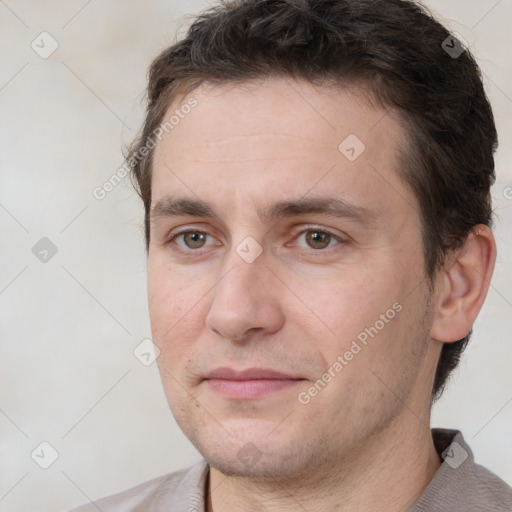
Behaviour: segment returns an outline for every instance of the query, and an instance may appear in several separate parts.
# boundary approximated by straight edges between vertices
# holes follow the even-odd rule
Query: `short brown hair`
[[[144,203],[146,246],[150,239],[149,218],[151,203],[152,148],[142,159],[139,153],[160,124],[167,109],[179,94],[189,93],[201,84],[239,82],[273,76],[282,76],[317,83],[329,82],[348,85],[362,83],[381,106],[397,110],[409,134],[410,144],[401,150],[402,177],[415,194],[420,207],[426,274],[430,280],[443,263],[446,253],[461,246],[472,229],[479,224],[492,225],[492,214],[490,188],[495,179],[493,155],[497,145],[497,137],[492,110],[484,90],[479,69],[472,55],[419,3],[405,0],[234,0],[223,2],[200,15],[190,27],[184,38],[161,53],[151,65],[149,73],[147,114],[141,135],[132,144],[127,155],[136,188]],[[434,400],[439,397],[452,370],[456,367],[469,338],[469,334],[461,340],[444,344],[436,372],[433,393]],[[460,52],[449,52],[454,47]]]

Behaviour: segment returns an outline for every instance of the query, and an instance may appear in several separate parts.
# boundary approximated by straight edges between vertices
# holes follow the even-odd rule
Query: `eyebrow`
[[[364,224],[373,224],[377,219],[377,213],[364,207],[357,205],[338,197],[323,197],[299,198],[295,200],[280,201],[270,205],[263,209],[258,209],[257,213],[260,218],[268,221],[309,214],[319,214],[337,218],[344,218]],[[151,208],[150,215],[151,222],[155,222],[161,218],[165,218],[181,216],[200,217],[206,217],[221,221],[220,216],[210,204],[199,199],[187,198],[163,197]]]

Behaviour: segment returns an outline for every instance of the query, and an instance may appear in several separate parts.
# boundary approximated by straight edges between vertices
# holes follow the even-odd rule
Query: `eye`
[[[340,243],[340,239],[332,233],[325,231],[317,229],[311,229],[306,231],[305,231],[298,236],[296,240],[299,241],[301,240],[305,242],[307,247],[317,250],[325,249],[331,247],[337,243]]]
[[[179,233],[172,237],[169,243],[176,243],[180,248],[185,249],[200,249],[206,247],[209,235],[207,233],[200,231],[186,231]]]

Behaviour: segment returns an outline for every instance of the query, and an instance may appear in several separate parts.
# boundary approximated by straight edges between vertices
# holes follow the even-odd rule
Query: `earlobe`
[[[447,257],[444,268],[438,272],[435,284],[434,318],[431,333],[431,338],[441,342],[452,342],[462,339],[469,333],[487,294],[494,267],[496,256],[496,247],[494,237],[490,228],[483,225],[478,225],[471,231],[462,247]]]

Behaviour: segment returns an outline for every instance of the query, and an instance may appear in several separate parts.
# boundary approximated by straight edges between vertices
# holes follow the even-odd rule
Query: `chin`
[[[287,463],[274,454],[269,457],[262,453],[255,462],[239,460],[236,453],[234,458],[228,458],[225,456],[204,454],[203,456],[209,465],[226,476],[233,477],[245,478],[253,480],[270,481],[274,481],[293,476],[289,462]]]
[[[292,441],[291,438],[283,439],[265,439],[268,434],[258,436],[254,434],[252,436],[246,435],[243,439],[226,436],[214,439],[191,439],[196,448],[211,467],[226,476],[273,482],[280,481],[293,481],[307,473],[315,470],[322,457],[318,450],[309,450],[307,444]]]

